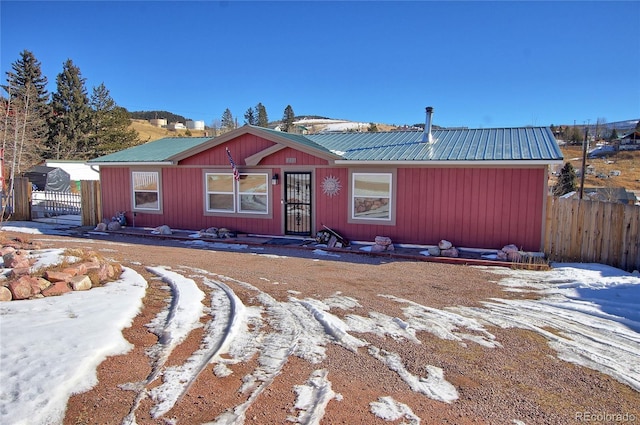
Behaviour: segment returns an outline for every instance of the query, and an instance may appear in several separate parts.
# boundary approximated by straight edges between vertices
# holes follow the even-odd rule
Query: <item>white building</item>
[[[203,120],[199,120],[193,121],[194,120],[189,120],[187,121],[186,122],[186,128],[192,130],[204,130],[205,128],[205,124]]]

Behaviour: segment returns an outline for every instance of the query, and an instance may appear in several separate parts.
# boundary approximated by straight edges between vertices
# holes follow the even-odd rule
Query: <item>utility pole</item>
[[[580,182],[579,199],[582,200],[584,191],[584,184],[586,168],[587,145],[588,143],[588,125],[585,128],[585,135],[583,143],[583,149],[582,162]]]

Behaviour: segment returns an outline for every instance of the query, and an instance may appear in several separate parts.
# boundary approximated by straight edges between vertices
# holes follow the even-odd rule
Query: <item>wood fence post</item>
[[[81,226],[95,226],[102,221],[101,196],[100,181],[81,181],[80,184],[81,200],[82,204],[81,213]]]
[[[13,212],[11,216],[11,220],[20,221],[31,221],[32,186],[28,178],[24,177],[15,177],[13,182],[14,192],[14,199]]]

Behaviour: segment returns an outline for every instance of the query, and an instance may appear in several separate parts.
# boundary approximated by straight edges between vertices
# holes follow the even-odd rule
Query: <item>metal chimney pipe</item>
[[[432,130],[432,121],[433,107],[426,107],[426,119],[425,126],[423,134],[422,142],[425,143],[430,143],[433,141]]]

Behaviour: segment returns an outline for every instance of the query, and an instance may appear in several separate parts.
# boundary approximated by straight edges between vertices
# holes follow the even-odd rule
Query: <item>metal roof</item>
[[[175,156],[187,150],[198,146],[211,140],[211,137],[172,137],[161,139],[132,147],[118,152],[96,158],[88,161],[90,163],[132,163],[136,162],[145,163],[159,163],[169,161]]]
[[[411,131],[366,133],[330,133],[309,135],[305,136],[350,161],[525,161],[529,160],[548,161],[562,160],[563,156],[550,129],[545,127],[525,127],[519,128],[467,129],[441,129],[432,131],[433,141],[429,143],[423,141],[423,131]]]
[[[246,126],[220,137],[222,141],[227,137],[233,138],[245,132],[262,133],[264,137],[275,141],[285,139],[293,145],[298,145],[329,153],[339,161],[360,162],[414,162],[429,161],[433,162],[520,161],[555,162],[564,159],[560,149],[550,129],[545,127],[500,128],[478,129],[444,129],[432,130],[432,142],[423,142],[423,131],[365,132],[327,133],[308,135],[293,134],[252,126]],[[168,163],[184,155],[189,155],[189,151],[215,139],[204,137],[168,138],[158,140],[94,159],[88,162],[101,164],[116,163]]]

